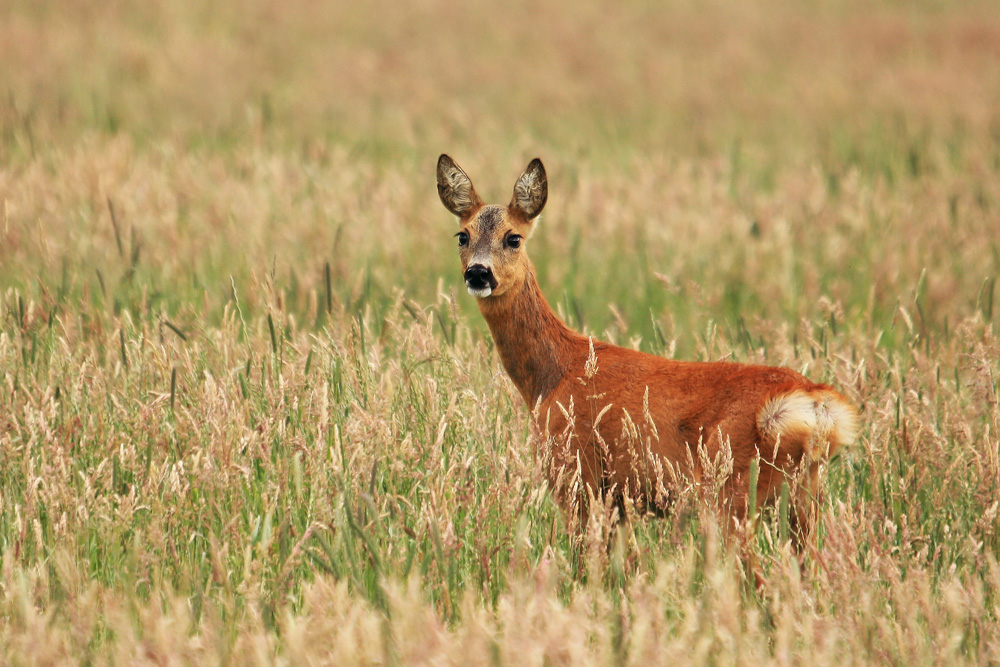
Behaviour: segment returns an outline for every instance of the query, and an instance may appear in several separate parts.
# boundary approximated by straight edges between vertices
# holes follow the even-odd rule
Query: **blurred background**
[[[153,298],[171,312],[207,293],[210,313],[241,283],[270,272],[284,284],[293,305],[323,292],[327,272],[339,300],[387,299],[400,287],[422,304],[459,283],[449,218],[435,197],[433,166],[439,153],[448,152],[468,171],[485,199],[505,203],[517,175],[534,155],[544,158],[552,182],[544,230],[531,241],[543,288],[575,324],[602,329],[616,322],[651,337],[650,317],[700,304],[735,315],[740,308],[789,319],[811,313],[822,296],[871,316],[892,314],[901,291],[913,290],[927,265],[949,267],[926,278],[927,304],[942,322],[956,299],[969,308],[998,264],[996,175],[1000,161],[1000,15],[994,2],[621,2],[387,2],[349,3],[306,0],[209,3],[179,1],[46,3],[7,1],[0,8],[0,150],[5,214],[0,247],[0,286],[29,286],[36,275],[54,291],[112,293],[112,267],[146,277]],[[114,202],[122,227],[115,236],[107,200]],[[108,298],[134,302],[137,296],[123,292]],[[994,175],[974,184],[968,173]]]
[[[748,150],[764,150],[783,159],[846,149],[878,132],[889,138],[915,137],[933,130],[951,134],[996,127],[1000,60],[1000,13],[993,2],[704,2],[510,2],[501,7],[481,2],[346,3],[305,0],[228,3],[154,2],[4,2],[2,36],[5,151],[24,149],[11,135],[35,132],[39,141],[84,132],[125,133],[140,142],[166,138],[194,142],[246,141],[343,143],[366,150],[420,155],[427,145],[441,145],[457,153],[542,152],[602,157],[606,151],[699,154],[727,153],[737,140]]]

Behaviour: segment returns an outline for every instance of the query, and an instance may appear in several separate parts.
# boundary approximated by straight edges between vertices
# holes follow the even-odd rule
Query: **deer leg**
[[[789,522],[794,546],[799,553],[803,552],[805,548],[812,545],[813,533],[818,522],[819,502],[819,463],[810,461],[801,473],[796,483],[796,487],[794,500],[790,503],[789,514]]]

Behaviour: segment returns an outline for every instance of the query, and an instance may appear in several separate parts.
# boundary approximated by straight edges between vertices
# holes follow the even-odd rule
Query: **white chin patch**
[[[477,298],[484,298],[490,296],[493,290],[488,286],[481,289],[477,289],[467,286],[469,294]]]

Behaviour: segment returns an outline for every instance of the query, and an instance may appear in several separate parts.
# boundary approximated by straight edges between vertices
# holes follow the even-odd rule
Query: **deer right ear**
[[[482,202],[476,193],[471,181],[464,171],[446,154],[442,154],[439,158],[437,165],[437,186],[439,197],[446,208],[452,213],[460,218],[464,218],[482,206]]]
[[[511,206],[520,212],[529,223],[540,214],[547,200],[547,176],[543,165],[540,159],[536,158],[531,161],[526,169],[519,178],[515,186]]]

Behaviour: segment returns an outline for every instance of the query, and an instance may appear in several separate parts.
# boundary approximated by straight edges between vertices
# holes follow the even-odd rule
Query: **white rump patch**
[[[760,434],[774,438],[787,438],[794,435],[806,438],[805,450],[810,459],[824,458],[840,447],[850,445],[857,435],[858,419],[855,408],[846,402],[842,396],[830,390],[819,390],[812,392],[804,390],[794,390],[788,393],[773,397],[767,401],[758,415],[757,423]]]

